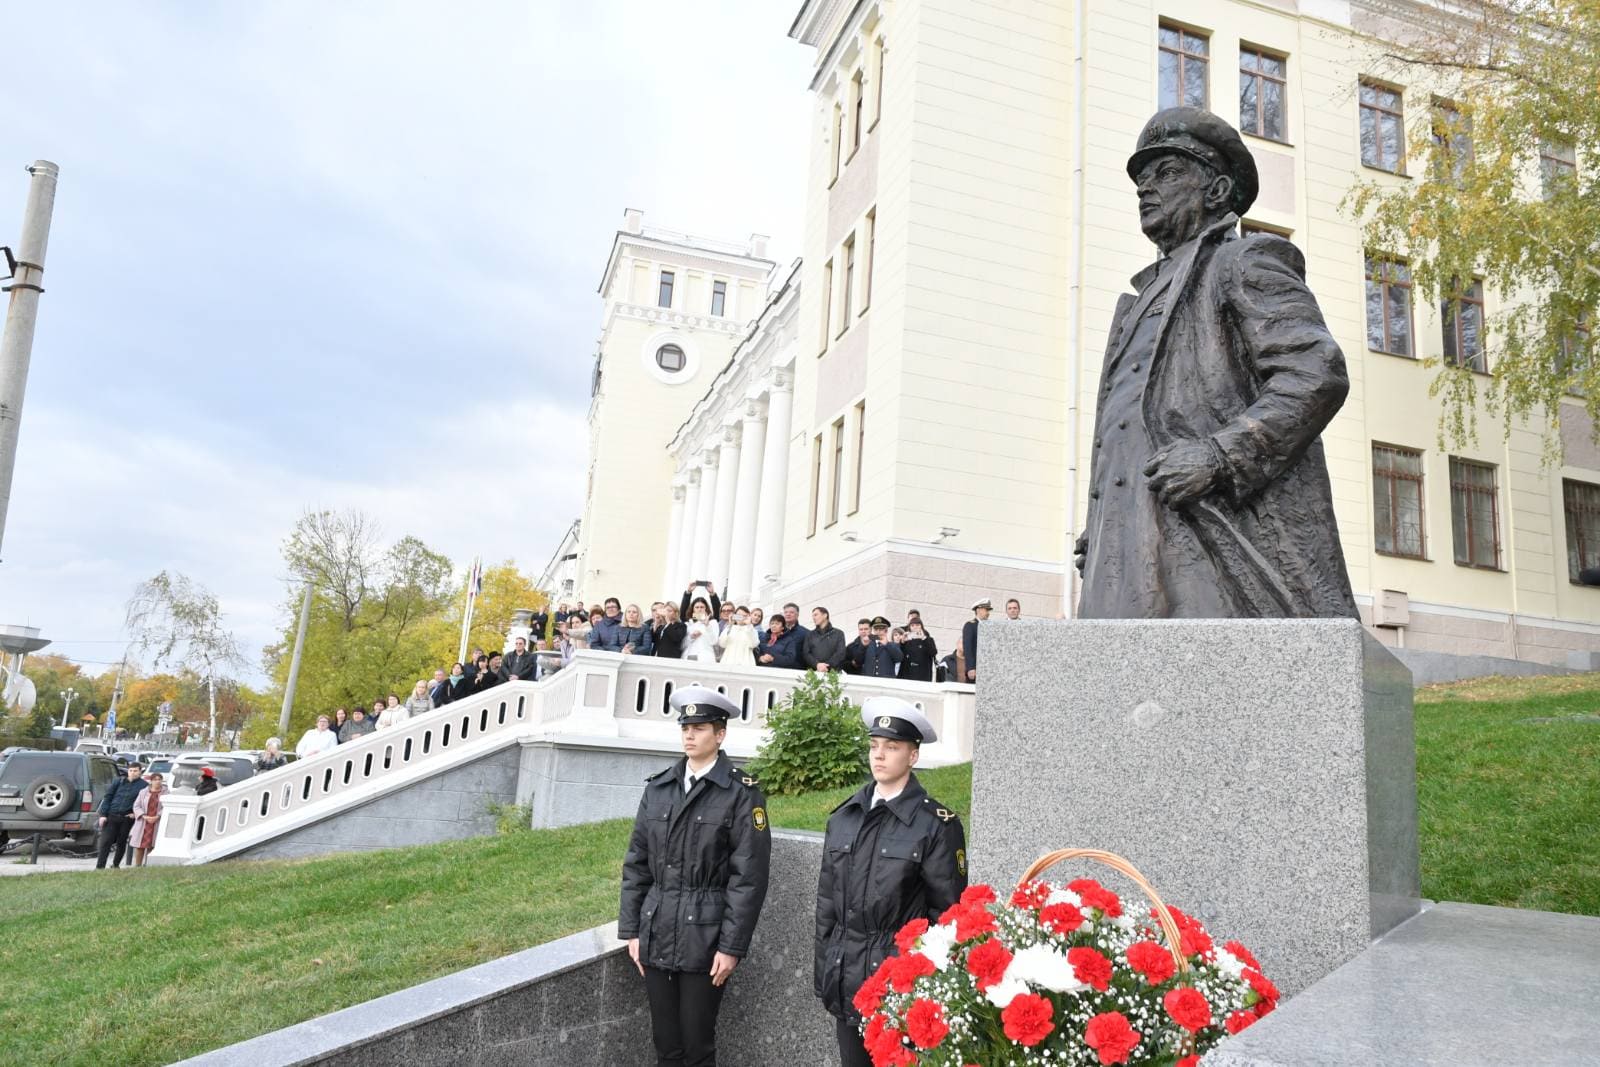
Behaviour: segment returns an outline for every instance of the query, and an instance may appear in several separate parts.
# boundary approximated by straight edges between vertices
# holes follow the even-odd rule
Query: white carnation
[[[1223,973],[1235,980],[1241,980],[1246,966],[1244,962],[1227,950],[1219,946],[1215,948],[1215,965]]]
[[[984,994],[987,999],[997,1007],[1003,1010],[1018,996],[1029,992],[1027,984],[1020,979],[1013,979],[1009,968],[1006,975],[1001,981],[991,986]]]
[[[1082,907],[1082,898],[1076,893],[1066,888],[1055,888],[1045,900],[1045,906],[1062,903],[1069,903],[1076,907]]]
[[[1073,993],[1087,988],[1086,984],[1077,979],[1065,954],[1046,944],[1040,944],[1025,948],[1016,953],[1004,976],[1003,983],[1021,981],[1058,993]]]
[[[956,943],[956,932],[953,924],[933,925],[919,939],[919,951],[933,963],[937,970],[943,971],[949,966]]]

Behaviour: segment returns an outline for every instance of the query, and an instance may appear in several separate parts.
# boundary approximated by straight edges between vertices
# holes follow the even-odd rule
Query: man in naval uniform
[[[728,719],[740,710],[723,694],[696,685],[674,691],[670,704],[678,711],[684,757],[647,780],[623,866],[619,932],[645,982],[658,1065],[714,1067],[716,1020],[726,982],[748,949],[767,890],[771,843],[764,796],[756,781],[734,766],[721,751]]]
[[[913,772],[922,743],[938,740],[934,728],[914,705],[892,696],[865,700],[862,713],[870,736],[871,781],[835,809],[827,823],[817,901],[814,970],[815,993],[834,1017],[843,1067],[870,1067],[853,998],[861,985],[895,949],[894,934],[909,921],[923,917],[932,922],[959,899],[967,884],[964,832],[958,815],[927,794]]]
[[[1086,528],[1075,549],[1083,584],[1078,614],[1083,618],[1328,617],[1357,615],[1333,515],[1328,472],[1319,436],[1349,392],[1344,360],[1305,281],[1304,258],[1285,238],[1262,234],[1239,239],[1237,224],[1257,196],[1258,176],[1252,156],[1233,127],[1207,111],[1174,107],[1152,117],[1126,167],[1137,188],[1142,232],[1160,249],[1161,259],[1132,278],[1137,292],[1120,298],[1108,341],[1098,401]]]

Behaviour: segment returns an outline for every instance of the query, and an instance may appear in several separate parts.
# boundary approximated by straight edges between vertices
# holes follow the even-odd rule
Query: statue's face
[[[1225,213],[1232,188],[1232,178],[1219,175],[1189,156],[1174,152],[1154,157],[1140,169],[1135,180],[1138,197],[1141,227],[1146,236],[1165,253],[1195,237],[1209,224]]]

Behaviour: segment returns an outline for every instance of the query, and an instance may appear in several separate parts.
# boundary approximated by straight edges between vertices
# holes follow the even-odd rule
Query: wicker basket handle
[[[1071,859],[1089,859],[1111,868],[1133,881],[1151,902],[1166,940],[1166,946],[1173,958],[1179,973],[1187,973],[1191,966],[1181,950],[1181,933],[1168,908],[1153,887],[1127,859],[1113,853],[1091,849],[1060,849],[1045,854],[1032,863],[1022,877],[1021,883],[1033,881],[1049,868]]]

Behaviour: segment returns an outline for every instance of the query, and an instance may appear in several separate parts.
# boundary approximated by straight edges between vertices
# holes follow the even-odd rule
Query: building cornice
[[[744,324],[734,319],[705,315],[700,315],[652,305],[644,305],[621,302],[611,304],[611,316],[670,326],[677,326],[730,335],[738,334],[744,328]]]
[[[696,266],[709,270],[726,269],[741,276],[758,280],[770,278],[777,265],[775,261],[742,253],[726,250],[734,246],[729,242],[719,242],[682,235],[683,241],[649,234],[620,230],[615,233],[612,246],[596,292],[604,295],[614,276],[619,263],[629,249],[644,253],[644,258],[666,258],[688,266]]]

